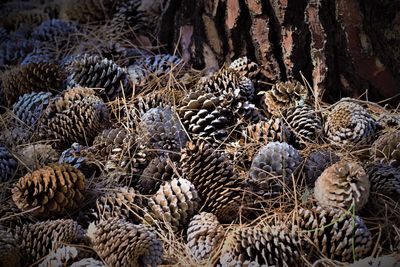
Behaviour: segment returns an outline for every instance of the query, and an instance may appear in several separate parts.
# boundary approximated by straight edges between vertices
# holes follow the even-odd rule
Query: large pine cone
[[[118,96],[122,96],[122,90],[127,98],[130,90],[130,88],[128,76],[125,70],[120,67],[111,60],[97,56],[91,56],[86,54],[71,63],[69,67],[70,75],[68,79],[71,87],[78,86],[94,88],[104,88],[104,90],[98,94],[106,101],[115,99]]]
[[[246,129],[242,131],[242,135],[245,142],[246,143],[266,144],[270,142],[276,142],[274,141],[285,142],[289,142],[291,136],[290,132],[286,127],[282,119],[278,118],[272,118],[268,120],[263,120],[257,123],[248,125]]]
[[[315,197],[320,205],[325,206],[339,207],[347,209],[351,207],[354,204],[357,211],[361,210],[368,201],[370,190],[370,183],[365,171],[362,166],[355,162],[343,160],[332,165],[324,170],[324,171],[315,183],[315,187],[314,191]]]
[[[18,165],[17,161],[16,160],[6,147],[0,146],[0,181],[1,183],[6,182],[13,178],[16,172]]]
[[[259,194],[272,196],[280,193],[283,188],[292,188],[292,174],[296,180],[299,167],[303,160],[298,151],[290,145],[284,142],[272,142],[260,148],[254,157],[250,169],[249,178],[249,183],[252,189]]]
[[[367,256],[372,246],[372,239],[371,234],[361,218],[357,216],[353,217],[351,213],[337,209],[317,207],[310,210],[301,208],[298,215],[298,225],[302,234],[306,236],[305,240],[309,243],[304,247],[308,250],[312,251],[314,247],[326,257],[344,262],[352,261],[354,257],[361,258]]]
[[[379,137],[373,144],[371,148],[371,156],[376,160],[382,162],[387,163],[395,167],[400,167],[400,131],[390,131]]]
[[[263,106],[265,112],[270,115],[281,117],[282,113],[284,110],[304,103],[308,95],[307,88],[297,81],[289,81],[285,82],[280,82],[276,84],[268,91],[263,96],[261,105]]]
[[[162,243],[153,231],[141,224],[137,225],[121,220],[115,218],[103,221],[95,226],[93,225],[89,226],[89,235],[93,244],[93,248],[102,259],[106,262],[108,266],[156,266],[162,263],[163,257],[163,250]]]
[[[282,226],[267,226],[261,227],[246,227],[240,226],[228,235],[225,239],[220,258],[220,262],[222,266],[242,266],[251,262],[256,265],[251,266],[301,266],[299,262],[300,258],[300,252],[299,247],[300,243],[295,233]]]
[[[186,133],[183,128],[176,113],[172,109],[172,108],[168,106],[164,108],[153,108],[146,112],[141,118],[140,127],[143,132],[144,138],[150,143],[153,148],[162,150],[171,151],[176,151],[178,152],[185,146],[187,139]]]
[[[58,214],[62,213],[68,210],[72,210],[79,207],[84,199],[85,185],[85,177],[79,170],[67,164],[50,164],[42,168],[27,174],[19,179],[19,180],[12,190],[12,197],[16,205],[23,211],[34,209],[32,212],[37,215]]]
[[[103,129],[107,126],[109,118],[109,113],[105,104],[100,98],[94,95],[94,90],[87,88],[76,88],[67,90],[57,97],[53,98],[43,115],[43,119],[39,121],[39,137],[43,139],[49,139],[56,142],[54,145],[58,147],[67,147],[76,142],[83,144],[91,143],[95,136]]]
[[[370,189],[371,193],[375,193],[381,195],[385,195],[391,197],[396,200],[396,199],[400,199],[400,175],[399,168],[384,164],[372,164],[367,166],[366,170],[369,177],[370,185]]]
[[[376,123],[367,111],[361,106],[353,102],[347,101],[337,103],[332,111],[327,116],[324,128],[325,133],[332,142],[336,144],[360,144],[358,145],[369,144],[373,140],[376,129]]]
[[[1,226],[0,227],[0,266],[8,266],[17,267],[21,266],[21,253],[19,250],[18,244],[14,238],[12,233],[8,231]]]
[[[191,182],[183,178],[176,179],[176,178],[171,181],[165,182],[156,193],[148,200],[148,205],[151,210],[150,214],[145,214],[145,220],[152,224],[156,219],[161,223],[166,223],[166,229],[170,227],[173,231],[177,231],[186,225],[200,206],[200,200],[197,191]]]
[[[250,60],[245,56],[237,59],[232,62],[229,66],[229,68],[234,70],[240,74],[242,76],[244,76],[252,80],[256,78],[256,77],[260,71],[260,69],[257,63],[253,62]]]
[[[22,66],[18,66],[3,73],[3,88],[7,104],[10,106],[18,99],[18,97],[26,93],[44,91],[59,91],[62,89],[63,75],[58,65],[51,63],[42,62],[40,63],[32,63]]]
[[[243,193],[242,188],[242,182],[233,168],[233,164],[226,153],[218,151],[205,142],[198,142],[197,144],[193,143],[188,143],[185,150],[183,150],[181,160],[183,173],[187,175],[188,179],[193,183],[199,194],[202,200],[203,211],[211,212],[216,215],[221,222],[229,223],[238,217]]]
[[[25,126],[32,128],[33,130],[37,122],[48,105],[52,94],[49,92],[34,92],[32,93],[28,93],[21,96],[18,101],[14,103],[12,110],[16,117],[16,123],[21,122]]]
[[[321,149],[313,152],[309,154],[306,160],[304,168],[304,172],[306,177],[306,182],[308,186],[314,187],[315,182],[317,179],[322,173],[326,168],[339,161],[339,157],[334,153],[333,152],[328,150]]]
[[[19,246],[21,253],[23,253],[23,259],[26,265],[26,266],[42,258],[59,247],[64,244],[78,244],[85,240],[85,232],[82,227],[72,220],[59,220],[39,222],[34,224],[26,224],[21,227],[17,227],[15,231],[15,238]]]
[[[191,251],[193,257],[198,261],[210,259],[214,255],[217,250],[220,243],[223,239],[224,235],[224,231],[222,226],[215,215],[211,213],[202,212],[192,218],[188,226],[187,233],[187,243]]]

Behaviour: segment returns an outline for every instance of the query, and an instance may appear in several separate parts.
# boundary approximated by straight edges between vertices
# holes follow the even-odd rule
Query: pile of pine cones
[[[322,260],[349,263],[368,257],[400,252],[400,216],[397,210],[400,203],[400,115],[376,104],[345,98],[330,106],[314,98],[309,88],[298,81],[266,81],[260,72],[260,66],[243,56],[213,72],[204,73],[194,70],[178,56],[144,48],[157,43],[152,37],[159,27],[157,1],[152,5],[140,0],[84,0],[46,1],[7,1],[0,5],[1,14],[8,14],[0,24],[0,184],[0,266],[153,266],[171,264],[217,266],[309,266]],[[396,258],[384,257],[381,262]]]

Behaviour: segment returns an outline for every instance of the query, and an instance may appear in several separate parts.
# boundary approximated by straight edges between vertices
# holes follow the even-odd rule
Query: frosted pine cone
[[[380,162],[387,163],[395,167],[400,167],[400,131],[390,131],[379,137],[373,144],[371,148],[371,155],[375,160]]]
[[[280,82],[275,84],[270,90],[266,92],[262,99],[262,105],[266,113],[274,116],[281,117],[281,113],[286,109],[302,104],[306,100],[308,95],[307,88],[301,84],[297,81],[289,81],[285,82]]]
[[[353,102],[347,101],[339,102],[327,116],[324,128],[325,133],[332,142],[336,144],[359,144],[361,145],[370,143],[374,138],[376,127],[376,123],[367,111],[361,106]]]
[[[343,160],[337,163],[336,163],[325,169],[315,183],[315,187],[314,191],[315,197],[320,205],[325,206],[340,207],[346,209],[350,208],[354,204],[357,211],[361,210],[368,201],[370,189],[370,183],[365,171],[362,166],[355,162]]]
[[[254,62],[250,61],[245,55],[245,57],[241,57],[233,61],[229,66],[229,68],[234,70],[237,72],[242,76],[244,76],[250,79],[254,79],[256,77],[260,70],[259,66]]]
[[[298,151],[290,145],[284,142],[283,143],[277,142],[271,142],[259,149],[253,159],[249,175],[250,175],[249,184],[255,191],[263,195],[274,195],[278,194],[286,187],[291,188],[292,184],[292,174],[296,180],[297,179],[296,175],[299,171],[299,167],[303,160]]]
[[[223,239],[224,235],[223,227],[218,221],[217,217],[211,213],[203,212],[199,214],[194,216],[190,222],[188,227],[187,234],[187,243],[192,253],[193,257],[197,260],[205,260],[210,259],[217,249],[220,243]]]
[[[309,210],[301,208],[297,217],[299,230],[307,238],[301,237],[308,242],[305,247],[307,254],[316,248],[326,257],[344,262],[352,261],[355,256],[355,258],[362,258],[367,256],[372,247],[372,237],[370,232],[361,218],[357,216],[353,217],[352,214],[347,211],[331,208],[316,207]]]
[[[146,194],[154,194],[159,188],[161,184],[165,181],[172,180],[173,174],[174,176],[174,171],[170,164],[174,163],[169,163],[170,159],[164,156],[159,156],[154,158],[144,170],[138,182],[138,188],[141,193]]]
[[[304,168],[304,170],[306,177],[306,181],[309,186],[314,187],[314,184],[317,179],[322,173],[326,168],[339,161],[339,157],[334,153],[328,150],[324,150],[320,149],[322,150],[317,150],[308,155]]]
[[[371,164],[366,168],[370,183],[370,189],[371,193],[381,194],[392,197],[394,199],[400,199],[400,173],[398,168],[389,165],[383,164]]]
[[[16,160],[12,154],[10,153],[6,147],[0,146],[0,181],[1,183],[6,182],[13,178],[16,172],[18,165],[17,161]]]
[[[151,230],[143,225],[135,225],[119,219],[113,219],[105,220],[96,225],[90,225],[88,234],[91,239],[93,246],[93,248],[102,259],[106,262],[108,266],[156,266],[162,263],[163,257],[163,251],[162,242],[158,239],[156,234]]]
[[[171,181],[164,183],[148,202],[148,205],[151,210],[150,214],[146,214],[145,218],[147,222],[152,223],[156,220],[167,224],[166,227],[171,227],[173,231],[177,231],[188,223],[190,219],[195,213],[200,205],[200,200],[197,191],[191,182],[183,178],[176,179],[176,178]]]
[[[85,185],[85,177],[79,170],[67,164],[50,164],[40,169],[21,177],[15,186],[12,190],[12,197],[16,205],[23,211],[34,209],[32,212],[37,215],[58,214],[62,213],[68,210],[72,210],[79,207],[84,199]]]

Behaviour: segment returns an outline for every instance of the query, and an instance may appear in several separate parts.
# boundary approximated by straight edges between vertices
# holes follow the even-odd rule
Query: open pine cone
[[[243,138],[245,142],[264,144],[277,141],[282,142],[287,142],[290,140],[291,136],[290,132],[285,125],[281,118],[272,118],[268,120],[263,120],[257,123],[248,125],[245,130],[242,131]]]
[[[15,186],[12,190],[12,198],[16,205],[23,211],[34,209],[32,213],[37,215],[58,214],[63,213],[68,210],[72,210],[78,208],[84,199],[85,187],[85,177],[79,170],[67,164],[50,164],[40,169],[36,170],[21,177]]]
[[[14,177],[15,174],[18,166],[18,164],[16,160],[6,147],[0,146],[0,181],[1,183],[6,182]]]
[[[389,165],[379,163],[377,164],[371,164],[367,166],[366,170],[369,177],[370,185],[370,189],[371,193],[382,194],[391,197],[396,200],[396,199],[400,199],[400,175],[399,168],[394,167]]]
[[[320,149],[321,150],[316,150],[309,154],[307,158],[305,163],[304,170],[306,178],[306,182],[308,186],[314,187],[315,182],[317,179],[322,173],[326,168],[339,161],[339,157],[333,152],[328,150]]]
[[[234,70],[237,72],[242,76],[244,76],[250,79],[254,79],[260,71],[260,69],[257,63],[253,62],[250,60],[245,56],[237,59],[232,62],[229,66],[229,68]]]
[[[199,214],[194,216],[191,220],[188,226],[187,233],[187,243],[189,247],[194,258],[199,261],[204,260],[210,259],[216,251],[220,243],[223,239],[224,235],[223,227],[222,226],[215,215],[211,213],[202,212]]]
[[[357,144],[361,145],[368,144],[373,140],[376,129],[376,122],[363,107],[353,102],[348,101],[338,102],[328,115],[325,122],[324,129],[325,133],[329,140],[335,144],[350,144],[354,145]]]
[[[387,163],[395,167],[400,167],[400,133],[397,129],[397,131],[390,131],[386,133],[381,136],[372,144],[371,150],[371,156],[376,160],[383,163]]]
[[[366,173],[362,166],[356,162],[345,160],[336,163],[325,169],[315,183],[315,187],[314,191],[315,197],[320,205],[325,206],[339,207],[347,209],[351,207],[354,204],[357,211],[361,210],[368,201],[370,189],[370,182]]]
[[[91,239],[93,246],[93,248],[102,259],[106,262],[108,266],[156,266],[162,263],[163,257],[163,249],[161,241],[159,240],[154,232],[142,224],[137,225],[121,220],[115,218],[113,219],[105,220],[96,225],[90,225],[88,234]]]

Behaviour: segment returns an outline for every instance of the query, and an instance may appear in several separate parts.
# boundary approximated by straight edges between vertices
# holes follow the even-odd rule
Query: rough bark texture
[[[400,89],[398,85],[400,79],[400,1],[378,0],[187,0],[169,0],[159,28],[160,40],[171,51],[177,46],[180,50],[184,59],[191,62],[195,68],[213,70],[241,56],[245,56],[259,63],[266,80],[272,82],[279,80],[297,79],[301,81],[303,75],[318,95],[331,102],[345,96],[368,98],[376,101],[391,98],[391,103],[398,104]]]

